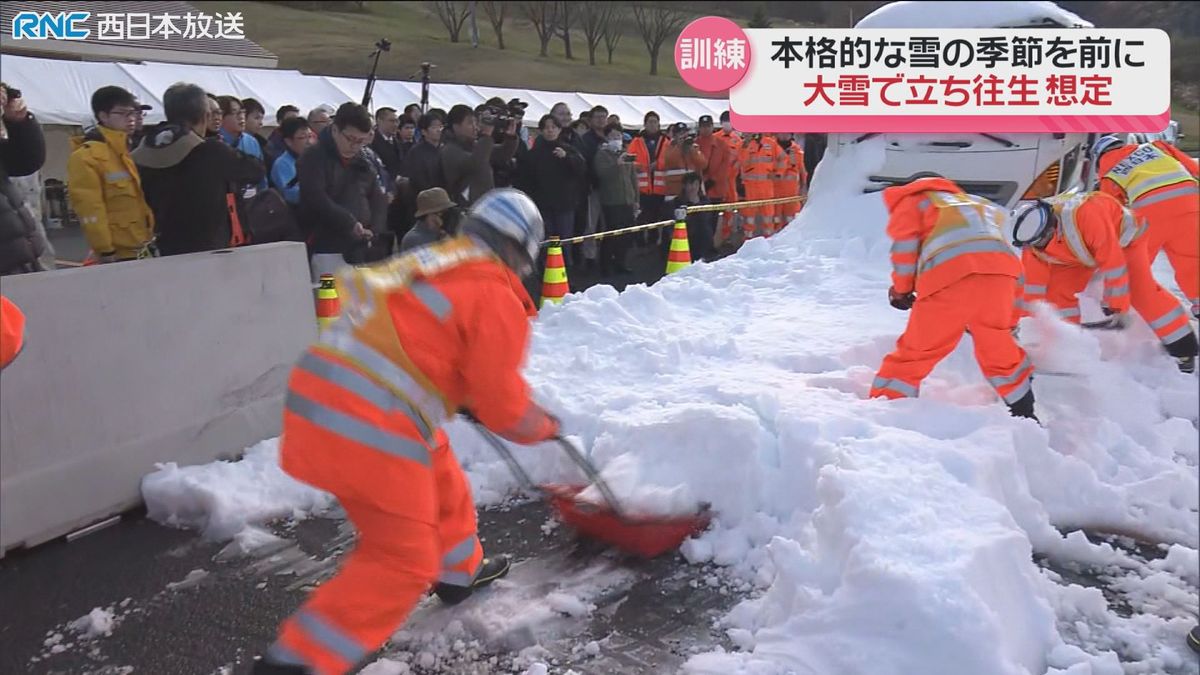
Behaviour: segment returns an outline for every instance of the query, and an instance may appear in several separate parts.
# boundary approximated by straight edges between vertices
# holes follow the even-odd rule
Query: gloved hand
[[[1106,312],[1106,319],[1084,325],[1085,328],[1096,330],[1122,330],[1128,327],[1131,321],[1128,312]]]
[[[899,310],[906,311],[910,310],[915,301],[915,293],[911,292],[902,294],[897,292],[894,287],[890,287],[888,291],[888,297],[890,305]]]

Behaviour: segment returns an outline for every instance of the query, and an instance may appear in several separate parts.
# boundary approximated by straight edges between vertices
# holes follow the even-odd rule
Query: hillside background
[[[876,1],[816,2],[475,2],[479,46],[472,46],[470,24],[461,24],[457,43],[439,16],[439,10],[458,24],[468,2],[239,2],[201,1],[192,3],[206,11],[242,11],[248,37],[279,56],[279,67],[317,74],[363,77],[368,73],[374,41],[386,36],[393,46],[380,60],[379,76],[386,79],[418,79],[420,62],[432,62],[434,81],[602,93],[698,95],[681,81],[673,65],[674,42],[680,26],[701,15],[724,15],[744,26],[766,27],[811,26],[847,27],[885,3]],[[1101,26],[1118,28],[1155,27],[1166,30],[1172,38],[1173,117],[1183,126],[1185,148],[1196,149],[1200,140],[1200,2],[1087,0],[1063,1],[1057,4]],[[634,12],[640,12],[649,28],[657,27],[657,18],[666,22],[656,74],[651,74],[651,61]],[[596,34],[595,65],[591,65],[584,22],[590,18],[596,26],[603,20],[615,45],[610,62],[604,38]],[[556,26],[543,57],[537,24],[544,19]],[[498,17],[503,14],[501,49],[487,11]],[[597,8],[611,10],[611,16],[597,16]],[[562,32],[564,10],[571,29]]]

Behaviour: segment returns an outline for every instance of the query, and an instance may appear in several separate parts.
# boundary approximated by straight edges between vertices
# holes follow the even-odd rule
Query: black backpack
[[[287,203],[279,191],[272,187],[261,191],[245,202],[244,209],[249,243],[256,244],[284,241],[303,241],[303,237],[292,209]]]

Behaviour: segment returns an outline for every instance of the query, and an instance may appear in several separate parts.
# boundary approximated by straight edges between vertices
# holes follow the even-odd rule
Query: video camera
[[[481,125],[493,127],[493,137],[496,143],[503,143],[509,124],[515,119],[521,119],[524,115],[524,106],[514,104],[510,100],[510,105],[500,106],[493,104],[486,104],[479,113],[479,118]]]

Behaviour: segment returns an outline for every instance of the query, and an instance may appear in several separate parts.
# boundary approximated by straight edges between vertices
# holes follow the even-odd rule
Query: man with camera
[[[478,116],[469,106],[460,104],[453,107],[448,114],[450,133],[445,139],[441,151],[442,162],[449,195],[460,206],[468,206],[495,187],[493,165],[509,163],[516,151],[517,142],[517,119],[489,108]],[[497,130],[502,130],[503,143],[497,144],[494,136]]]
[[[0,189],[0,275],[42,271],[46,267],[42,259],[51,248],[40,222],[35,217],[12,177],[27,176],[39,171],[46,160],[45,141],[40,124],[26,106],[19,90],[10,88],[0,82]]]

